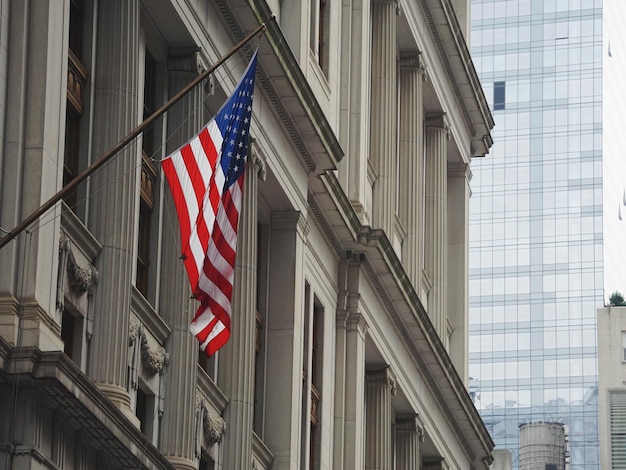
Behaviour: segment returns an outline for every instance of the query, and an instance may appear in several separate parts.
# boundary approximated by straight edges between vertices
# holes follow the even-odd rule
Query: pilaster
[[[376,368],[368,369],[365,376],[366,384],[366,456],[365,469],[386,470],[392,468],[392,441],[391,430],[392,418],[391,397],[395,392],[395,380],[388,365]]]
[[[91,176],[92,195],[88,227],[103,247],[96,261],[101,278],[94,296],[94,322],[90,370],[90,375],[103,392],[122,410],[134,416],[129,407],[130,402],[127,386],[128,343],[119,340],[121,332],[129,331],[129,324],[132,277],[135,261],[134,249],[136,210],[139,196],[138,173],[141,158],[136,143],[132,143],[119,153],[114,159]],[[140,20],[140,0],[113,0],[99,3],[98,20],[97,60],[94,81],[97,85],[95,90],[93,150],[95,155],[102,155],[140,122],[138,90],[138,51]]]
[[[346,323],[345,371],[344,420],[343,463],[343,469],[363,469],[365,462],[365,422],[365,344],[368,328],[366,320],[361,314],[360,305],[361,300],[359,291],[362,269],[362,258],[360,254],[356,254],[345,264],[345,305],[348,316]]]
[[[340,139],[348,158],[344,158],[340,163],[340,179],[345,185],[346,191],[362,224],[370,226],[372,213],[371,200],[371,187],[368,180],[368,160],[370,113],[369,75],[371,59],[370,25],[371,21],[371,0],[350,0],[342,3],[342,43],[349,52],[349,60],[341,60],[342,87],[347,91],[341,94],[341,118]],[[341,173],[347,173],[345,179]]]
[[[428,314],[443,343],[447,346],[446,282],[448,234],[447,227],[447,146],[449,138],[448,125],[444,114],[426,117],[426,154],[425,183],[426,187],[425,222],[426,229],[425,240],[426,245],[425,254],[425,270],[432,284],[428,297]]]
[[[168,339],[168,344],[171,355],[165,383],[165,396],[168,404],[164,408],[160,446],[163,453],[176,468],[197,468],[195,446],[196,436],[191,433],[181,433],[179,429],[195,429],[198,342],[188,329],[198,303],[191,299],[191,292],[184,265],[180,259],[181,247],[180,234],[175,223],[172,231],[167,226],[169,221],[177,221],[177,216],[172,197],[166,188],[165,181],[161,180],[162,207],[165,221],[161,244],[161,285],[158,309],[172,330]],[[167,151],[171,152],[181,146],[200,130],[203,123],[202,115],[203,89],[198,85],[169,111],[167,122],[169,137]],[[194,79],[204,68],[198,50],[177,50],[168,58],[169,95],[173,96]]]
[[[422,85],[424,77],[424,68],[418,52],[401,58],[400,63],[400,88],[399,151],[399,190],[398,213],[406,231],[406,236],[402,245],[402,261],[406,272],[418,293],[420,290],[424,260],[424,235],[423,230],[425,189],[424,184],[423,119],[423,108]]]
[[[273,469],[296,469],[300,462],[301,440],[303,355],[302,346],[304,339],[303,316],[304,296],[304,250],[309,228],[303,214],[297,211],[279,211],[272,213],[271,219],[269,280],[266,351],[266,398],[264,439],[274,456]]]
[[[23,2],[2,2],[0,25],[0,120],[3,124],[0,136],[0,238],[4,236],[62,187],[63,155],[63,141],[58,137],[64,135],[65,127],[67,56],[67,43],[64,39],[64,29],[69,19],[69,10],[47,2],[34,4]],[[0,314],[0,329],[4,337],[13,344],[36,347],[42,350],[63,350],[63,344],[60,338],[60,317],[55,315],[55,292],[52,287],[57,277],[60,218],[60,203],[0,251],[0,292],[8,298],[17,300],[23,309],[31,310],[33,314],[27,334],[20,335],[17,330],[25,325],[11,311],[5,311]]]
[[[469,280],[468,276],[469,268],[469,200],[471,193],[469,183],[472,175],[468,163],[450,163],[448,167],[448,240],[447,314],[452,327],[452,333],[450,337],[449,352],[452,361],[463,382],[467,387],[469,374],[468,365],[469,350],[468,339],[469,320],[468,316],[469,302],[468,298]]]
[[[373,0],[372,5],[372,49],[371,82],[370,151],[370,158],[376,175],[373,190],[373,226],[384,230],[391,240],[393,232],[396,209],[396,127],[397,118],[396,111],[396,89],[397,85],[396,72],[396,20],[398,5],[395,0]]]
[[[418,416],[399,417],[396,420],[396,470],[416,470],[420,468],[420,457],[419,450],[420,442],[424,440],[423,429],[420,423]]]
[[[251,144],[247,159],[238,235],[238,243],[232,306],[231,335],[227,344],[220,350],[218,384],[229,400],[229,404],[225,412],[226,430],[224,437],[224,468],[252,468],[252,433],[254,417],[254,394],[256,335],[257,280],[257,248],[258,244],[257,205],[258,175],[263,162],[254,144]]]

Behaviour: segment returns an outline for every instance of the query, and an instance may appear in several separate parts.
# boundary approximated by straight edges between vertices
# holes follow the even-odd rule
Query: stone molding
[[[427,114],[425,117],[425,128],[438,129],[446,132],[446,136],[449,141],[451,134],[451,129],[447,118],[446,117],[446,113],[434,113],[432,114]]]
[[[425,437],[424,425],[421,419],[418,414],[413,415],[403,416],[401,415],[396,418],[396,431],[400,433],[412,433],[417,434],[419,442],[423,442]]]
[[[254,138],[251,137],[249,147],[250,157],[247,159],[249,164],[253,166],[257,167],[257,174],[260,181],[266,181],[267,177],[267,171],[266,158],[262,153],[259,145]]]
[[[399,64],[402,69],[414,69],[418,71],[423,81],[427,81],[427,68],[425,63],[422,57],[422,53],[418,51],[409,53],[402,54],[399,60]]]
[[[380,384],[384,386],[390,386],[392,395],[395,395],[397,389],[395,375],[393,374],[389,365],[381,367],[373,367],[366,370],[365,378],[367,383],[376,383]]]
[[[196,47],[192,48],[175,48],[170,51],[170,55],[167,60],[168,72],[178,72],[187,73],[195,75],[199,75],[208,69],[208,64],[201,55],[200,48]]]

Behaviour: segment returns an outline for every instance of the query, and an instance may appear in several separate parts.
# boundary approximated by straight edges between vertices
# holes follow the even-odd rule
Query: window
[[[329,4],[330,0],[311,0],[311,16],[310,47],[317,59],[319,66],[327,77],[328,75],[328,67],[329,63],[328,59],[329,51]]]
[[[622,361],[626,362],[626,331],[622,331]]]
[[[203,452],[200,457],[199,470],[214,470],[215,466],[215,464],[214,460]]]
[[[63,184],[65,186],[77,176],[79,171],[80,125],[83,108],[83,93],[87,80],[88,75],[86,69],[82,63],[83,19],[83,6],[80,0],[71,0],[70,5],[70,15],[67,84],[67,102],[64,159]],[[68,206],[75,210],[77,202],[77,195],[75,190],[64,199]]]
[[[302,463],[301,468],[315,469],[320,467],[320,454],[321,416],[320,410],[322,383],[323,335],[323,315],[324,311],[319,301],[312,292],[311,286],[306,282],[305,289],[304,338],[303,386],[302,444]],[[305,451],[308,445],[308,452]]]
[[[151,160],[158,147],[155,129],[151,127],[143,133],[142,142],[142,157],[140,199],[140,208],[138,234],[137,269],[136,288],[147,298],[148,296],[151,245],[151,230],[157,172],[156,168]],[[144,120],[156,110],[156,73],[157,69],[155,59],[146,51],[145,63],[144,106],[143,116]]]
[[[499,82],[494,82],[494,93],[493,106],[493,110],[505,110],[505,81]]]
[[[152,435],[154,419],[155,396],[145,384],[140,381],[136,395],[135,414],[140,422],[140,429],[151,441],[153,436]]]
[[[81,363],[82,341],[83,322],[82,318],[79,314],[75,314],[66,308],[65,308],[62,315],[61,332],[61,338],[64,343],[64,351],[67,356],[80,367]]]

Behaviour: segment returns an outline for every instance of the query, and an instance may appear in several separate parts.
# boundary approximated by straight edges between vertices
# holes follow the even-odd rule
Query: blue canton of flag
[[[252,112],[252,103],[254,87],[254,80],[257,58],[256,52],[237,88],[215,116],[215,120],[224,138],[223,154],[221,163],[225,177],[225,189],[239,179],[245,168],[249,138],[249,128]]]

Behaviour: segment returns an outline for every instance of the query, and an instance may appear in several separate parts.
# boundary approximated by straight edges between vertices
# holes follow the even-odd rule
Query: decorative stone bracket
[[[57,307],[62,310],[64,305],[65,285],[65,272],[68,275],[69,287],[70,292],[79,297],[83,295],[91,289],[98,282],[98,272],[93,265],[88,264],[84,267],[80,267],[77,262],[73,251],[71,241],[65,233],[61,232],[59,243],[59,264],[57,284]]]
[[[203,396],[196,394],[196,454],[200,457],[203,448],[207,449],[213,445],[220,442],[226,429],[225,420],[220,416],[214,416],[209,412],[209,408]]]
[[[144,369],[150,374],[153,375],[161,373],[165,365],[169,364],[169,356],[164,347],[160,346],[156,349],[152,349],[149,347],[147,337],[145,335],[141,335],[141,358]]]
[[[132,316],[129,323],[128,346],[133,347],[140,338],[141,354],[141,360],[144,370],[151,375],[155,375],[162,372],[165,365],[169,364],[169,354],[164,347],[160,346],[155,349],[150,348],[147,337],[139,320]]]

